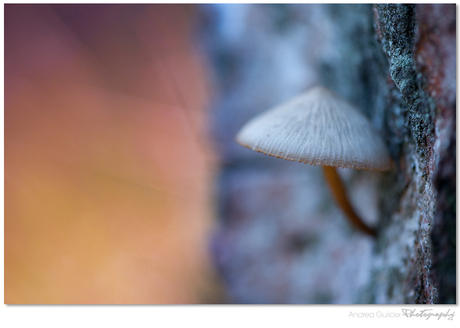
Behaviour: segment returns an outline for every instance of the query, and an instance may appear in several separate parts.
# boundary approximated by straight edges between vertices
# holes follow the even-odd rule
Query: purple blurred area
[[[5,10],[5,304],[179,304],[219,302],[221,292],[208,255],[208,234],[213,220],[212,181],[217,162],[208,136],[207,119],[208,98],[211,92],[206,64],[193,39],[194,19],[197,7],[190,5],[6,5]]]

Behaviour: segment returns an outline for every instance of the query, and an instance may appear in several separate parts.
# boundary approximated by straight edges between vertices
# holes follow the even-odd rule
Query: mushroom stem
[[[355,212],[352,207],[346,195],[345,188],[337,172],[335,167],[323,166],[325,176],[334,197],[336,201],[345,213],[348,218],[354,226],[365,233],[375,237],[377,234],[376,230],[366,225]]]

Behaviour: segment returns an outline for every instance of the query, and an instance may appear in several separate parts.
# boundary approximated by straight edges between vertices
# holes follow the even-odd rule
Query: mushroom
[[[370,122],[365,116],[350,104],[332,92],[322,87],[314,87],[301,95],[250,120],[240,131],[236,137],[238,143],[253,150],[269,155],[288,160],[323,166],[326,179],[337,202],[350,220],[359,230],[376,237],[376,230],[365,224],[355,212],[350,204],[341,180],[335,168],[339,167],[352,169],[373,170],[388,170],[391,166],[391,161],[385,145],[381,137],[374,131]]]

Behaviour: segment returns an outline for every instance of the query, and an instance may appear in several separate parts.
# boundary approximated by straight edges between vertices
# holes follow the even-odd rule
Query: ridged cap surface
[[[250,120],[240,131],[236,137],[237,143],[259,152],[289,160],[303,162],[314,165],[331,166],[355,169],[376,170],[388,170],[391,164],[387,149],[381,137],[375,132],[368,119],[360,112],[347,102],[323,87],[315,87],[286,103],[272,109]]]

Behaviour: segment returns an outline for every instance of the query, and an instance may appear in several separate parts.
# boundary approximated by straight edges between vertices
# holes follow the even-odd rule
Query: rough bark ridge
[[[230,302],[245,303],[455,303],[455,276],[455,118],[456,86],[455,5],[232,5],[228,6],[203,6],[202,34],[205,47],[216,72],[215,81],[221,92],[213,107],[216,142],[222,158],[222,170],[218,184],[221,222],[210,246],[214,261],[226,284]],[[319,168],[273,159],[238,146],[233,139],[240,127],[253,116],[288,99],[315,84],[322,84],[348,99],[366,114],[385,139],[395,164],[393,170],[384,174],[346,170],[340,171],[358,211],[371,222],[377,223],[381,232],[376,242],[349,227],[325,187]]]
[[[449,175],[451,182],[455,180],[455,171],[448,166],[455,165],[455,149],[444,150],[455,143],[455,77],[449,76],[455,67],[455,27],[455,6],[399,5],[376,5],[374,9],[377,35],[389,60],[389,73],[403,100],[398,99],[399,93],[390,89],[391,96],[387,103],[387,112],[392,113],[395,108],[403,108],[402,112],[387,118],[386,126],[389,135],[399,136],[389,140],[389,146],[396,158],[396,179],[384,189],[392,190],[397,189],[397,193],[383,193],[383,203],[391,204],[390,198],[398,194],[396,206],[382,211],[389,220],[382,220],[385,233],[379,241],[376,256],[388,259],[374,267],[375,278],[388,280],[387,291],[388,300],[407,303],[455,302],[455,278],[451,274],[455,267],[455,247],[450,248],[455,242],[455,223],[452,216],[455,211],[455,189],[444,180],[434,184],[434,177]],[[443,286],[442,293],[438,295],[438,286]],[[437,215],[436,230],[432,230]],[[391,279],[398,276],[404,279]],[[437,15],[428,15],[434,11]],[[446,265],[440,271],[438,267]]]

